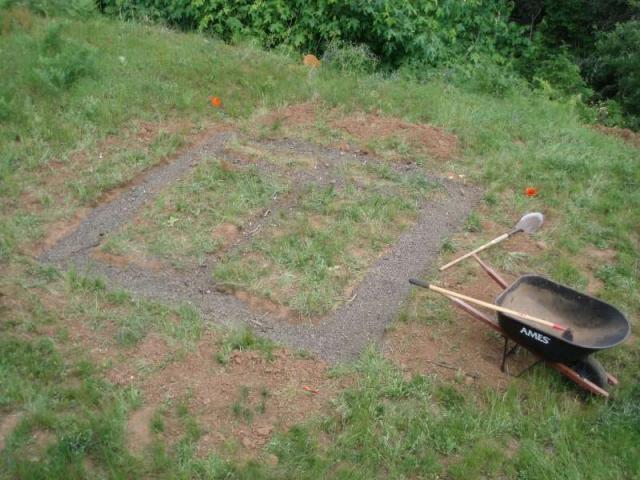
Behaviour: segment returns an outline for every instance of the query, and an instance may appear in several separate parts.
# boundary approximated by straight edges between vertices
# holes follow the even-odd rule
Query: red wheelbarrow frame
[[[456,306],[498,333],[504,338],[504,345],[501,370],[505,372],[505,364],[508,357],[519,346],[525,348],[538,360],[528,368],[540,362],[544,362],[550,367],[556,370],[569,379],[584,389],[596,395],[602,396],[606,398],[609,397],[609,393],[605,390],[579,374],[564,363],[554,362],[546,360],[520,343],[506,332],[499,324],[487,315],[466,302],[456,298],[448,297]],[[503,290],[508,287],[508,283],[490,266],[475,254],[471,255],[479,264],[482,268]],[[614,376],[607,372],[607,382],[612,385],[617,385],[618,381]],[[509,349],[509,340],[515,344],[513,348]]]

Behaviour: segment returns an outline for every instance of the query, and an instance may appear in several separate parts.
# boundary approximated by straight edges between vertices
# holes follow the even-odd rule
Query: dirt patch
[[[105,252],[98,249],[93,249],[92,256],[95,260],[118,267],[123,268],[129,265],[134,265],[141,268],[153,271],[159,271],[167,267],[161,262],[161,261],[132,253],[127,255],[116,255]]]
[[[4,449],[6,444],[6,440],[8,437],[19,423],[21,419],[21,413],[10,413],[3,417],[0,421],[0,452]]]
[[[635,132],[629,129],[623,128],[613,127],[609,127],[602,125],[595,125],[594,128],[602,133],[619,138],[632,145],[640,149],[640,132]]]
[[[266,114],[258,120],[261,125],[276,125],[280,124],[306,126],[313,124],[317,118],[319,107],[316,103],[310,102],[306,102],[298,104],[292,105],[286,107]]]
[[[469,315],[452,307],[453,315],[450,323],[437,323],[431,324],[412,322],[398,322],[393,330],[385,336],[384,354],[407,371],[435,375],[448,381],[460,382],[504,389],[512,380],[510,373],[517,373],[536,359],[522,349],[508,360],[506,374],[500,370],[503,345],[502,337]],[[467,278],[463,279],[454,274],[445,275],[443,280],[439,283],[448,288],[472,297],[492,302],[502,289],[478,269],[473,275],[467,274]],[[437,298],[435,293],[420,292],[419,295]],[[494,313],[488,312],[489,317],[495,318]],[[513,279],[507,276],[508,281]]]
[[[617,254],[616,250],[608,249],[601,249],[594,247],[588,247],[583,249],[580,255],[576,257],[580,270],[585,276],[588,282],[586,292],[592,295],[596,295],[604,289],[604,283],[597,275],[598,271],[604,266],[614,264]]]
[[[279,320],[283,320],[295,322],[300,321],[301,315],[285,306],[278,304],[267,299],[261,298],[241,290],[234,290],[233,295],[240,300],[244,302],[256,313],[269,314]]]
[[[32,432],[31,437],[28,443],[22,447],[17,455],[31,462],[36,462],[40,461],[47,448],[55,441],[56,437],[52,431],[38,429]]]
[[[127,422],[126,435],[128,448],[135,453],[140,453],[152,442],[151,421],[155,410],[153,405],[146,405],[138,410],[134,411]]]
[[[617,251],[610,249],[602,249],[594,247],[588,247],[582,252],[585,256],[595,260],[602,264],[602,263],[609,264],[614,262],[617,255]]]
[[[397,140],[405,141],[415,147],[423,148],[431,155],[439,159],[451,159],[459,152],[459,143],[456,135],[447,132],[441,128],[426,124],[409,122],[396,118],[373,113],[357,112],[346,115],[336,109],[322,111],[319,105],[315,103],[307,102],[300,104],[292,105],[268,114],[258,119],[258,123],[264,126],[270,126],[276,131],[282,126],[297,129],[313,126],[319,121],[325,122],[332,129],[345,133],[350,137],[358,141],[361,148],[367,149],[367,145],[374,141]],[[349,151],[353,148],[343,141],[332,142],[338,148],[345,151]]]
[[[313,359],[297,357],[283,349],[274,350],[271,360],[263,353],[256,351],[233,351],[229,357],[228,365],[221,365],[216,360],[216,354],[221,348],[215,335],[208,333],[192,352],[187,354],[183,359],[169,364],[159,371],[135,382],[144,393],[145,406],[133,414],[129,422],[130,441],[148,445],[151,435],[149,428],[151,417],[157,408],[185,402],[204,432],[198,445],[198,452],[204,456],[213,449],[220,452],[237,449],[240,456],[248,455],[253,457],[275,432],[282,431],[299,422],[322,411],[340,387],[336,381],[328,378],[326,365]],[[305,386],[320,393],[315,394],[305,390]]]
[[[424,147],[433,156],[440,159],[450,159],[458,153],[458,141],[455,135],[445,132],[443,129],[426,124],[417,124],[404,121],[396,118],[364,113],[357,113],[331,122],[332,127],[345,131],[352,136],[366,143],[383,139],[397,137],[417,146]]]
[[[162,336],[151,332],[143,340],[133,347],[124,350],[113,343],[105,345],[110,340],[104,339],[101,346],[93,347],[90,352],[94,358],[97,357],[101,359],[103,364],[108,364],[107,359],[113,364],[106,373],[108,380],[117,385],[127,385],[139,380],[146,375],[163,367],[166,363],[171,361],[173,355],[179,350],[178,346],[170,347]]]
[[[212,232],[212,237],[218,241],[222,244],[221,248],[225,248],[230,245],[234,243],[241,235],[241,231],[236,225],[229,223],[224,223],[214,228]]]

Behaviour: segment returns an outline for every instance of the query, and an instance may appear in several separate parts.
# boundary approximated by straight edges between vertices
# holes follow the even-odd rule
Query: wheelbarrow
[[[507,358],[520,347],[529,350],[537,359],[528,369],[540,362],[544,362],[586,390],[594,394],[608,397],[607,387],[618,383],[617,378],[606,372],[601,363],[591,356],[595,352],[613,347],[625,341],[630,333],[630,322],[619,310],[603,301],[538,275],[523,275],[510,285],[491,267],[474,254],[473,257],[483,269],[503,290],[495,301],[497,305],[535,316],[553,320],[571,329],[573,334],[570,339],[549,327],[497,312],[497,321],[460,298],[448,297],[455,305],[503,336],[504,342],[501,370],[505,371]],[[428,288],[428,284],[419,280],[410,279],[411,284]]]

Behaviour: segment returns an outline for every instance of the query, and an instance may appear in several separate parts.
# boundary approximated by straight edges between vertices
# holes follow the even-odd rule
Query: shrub
[[[556,93],[552,97],[558,97],[576,95],[585,100],[589,99],[593,95],[593,91],[589,88],[581,75],[580,68],[570,56],[566,49],[561,49],[554,55],[550,55],[538,64],[534,71],[534,84],[544,82],[548,83]]]
[[[34,70],[34,77],[37,84],[46,90],[55,91],[67,89],[82,77],[93,75],[95,71],[95,52],[93,48],[75,41],[61,37],[61,25],[53,24],[39,44],[39,58]]]
[[[324,0],[239,0],[232,2],[224,0],[175,0],[171,2],[159,2],[152,0],[102,0],[101,9],[108,13],[128,17],[161,20],[184,29],[197,29],[210,32],[227,41],[246,36],[257,38],[267,49],[284,43],[302,51],[320,54],[331,45],[365,45],[386,67],[396,67],[410,60],[422,60],[433,65],[449,60],[455,55],[459,56],[478,51],[508,52],[514,44],[521,41],[520,28],[509,22],[509,6],[505,0],[389,0],[346,2],[328,2]]]
[[[636,118],[634,122],[638,127],[640,112],[640,21],[631,21],[618,25],[613,31],[601,35],[596,44],[596,48],[593,56],[590,60],[591,64],[591,79],[596,89],[602,98],[608,98],[616,100],[625,110]]]
[[[357,45],[349,44],[336,40],[328,45],[322,58],[325,65],[342,72],[367,73],[371,73],[376,70],[378,63],[378,59],[370,50],[367,46],[363,44]]]

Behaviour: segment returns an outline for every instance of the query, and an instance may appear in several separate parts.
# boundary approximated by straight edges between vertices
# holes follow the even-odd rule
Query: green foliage
[[[45,16],[62,16],[70,18],[87,18],[93,15],[97,12],[95,0],[0,0],[0,9],[7,7],[15,7],[13,6],[25,7],[38,14]]]
[[[600,1],[568,0],[515,0],[514,16],[520,23],[524,23],[536,28],[547,40],[553,46],[567,45],[581,56],[589,51],[594,45],[597,31],[610,31],[617,23],[627,21],[637,12],[637,3],[633,0],[614,0]]]
[[[220,364],[225,365],[229,363],[231,352],[236,351],[255,350],[263,352],[268,361],[273,359],[273,351],[275,348],[275,344],[261,337],[256,336],[254,332],[248,328],[245,327],[229,332],[221,342],[221,350],[216,353],[216,359]]]
[[[610,31],[616,23],[636,18],[640,12],[639,4],[630,0],[600,2],[535,0],[531,2],[517,1],[513,4],[504,0],[447,0],[409,1],[393,0],[349,2],[288,0],[265,1],[185,0],[162,2],[151,0],[104,0],[101,4],[102,11],[124,17],[164,22],[180,28],[209,32],[228,42],[250,37],[266,48],[283,47],[300,52],[322,54],[326,63],[337,70],[369,73],[377,68],[387,70],[404,67],[404,72],[417,79],[431,78],[444,68],[446,76],[478,92],[502,95],[522,88],[521,75],[553,99],[570,99],[573,104],[589,101],[594,95],[584,78],[593,83],[601,98],[613,98],[629,114],[638,116],[635,59],[624,57],[624,52],[637,51],[633,22],[598,42],[596,55],[593,51],[597,32]],[[617,119],[618,115],[609,115],[609,124]]]
[[[337,2],[322,0],[306,1],[300,0],[254,1],[244,0],[233,2],[221,0],[202,1],[186,0],[162,3],[148,0],[108,0],[102,3],[104,12],[131,17],[165,21],[180,28],[193,29],[210,32],[227,41],[243,37],[256,37],[263,46],[270,48],[284,43],[299,50],[320,53],[335,41],[350,45],[364,45],[387,66],[397,66],[406,62],[419,60],[434,65],[451,58],[452,54],[462,56],[478,52],[497,53],[509,48],[517,37],[518,28],[508,21],[509,8],[507,2],[500,0],[485,2],[479,0],[411,1],[392,0],[351,2]]]
[[[39,44],[39,54],[38,61],[33,71],[36,82],[40,83],[43,88],[54,92],[68,88],[81,78],[95,73],[95,53],[93,49],[84,44],[67,39],[63,39],[61,35],[61,24],[52,24]]]
[[[336,40],[328,44],[322,58],[323,63],[331,68],[344,73],[351,73],[362,74],[373,73],[377,68],[379,61],[365,44],[355,45],[349,44]]]
[[[540,34],[536,34],[528,48],[522,50],[516,63],[516,67],[523,76],[551,98],[558,99],[570,96],[578,96],[584,100],[588,100],[593,93],[584,80],[576,60],[570,50],[566,46],[551,48]]]
[[[640,21],[631,21],[617,26],[613,31],[601,35],[597,42],[595,52],[592,58],[592,80],[601,96],[608,98],[613,98],[629,112],[637,117],[635,121],[635,127],[640,127]]]

